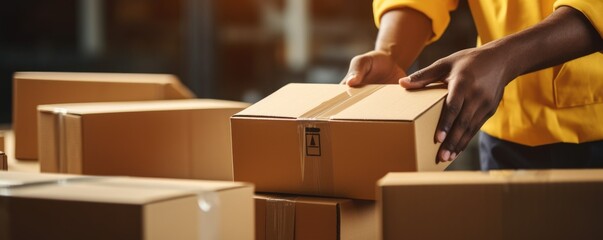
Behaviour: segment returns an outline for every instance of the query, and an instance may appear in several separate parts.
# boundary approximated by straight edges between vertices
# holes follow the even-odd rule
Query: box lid
[[[131,73],[97,73],[75,72],[17,72],[13,75],[15,79],[40,80],[67,81],[76,81],[99,82],[124,82],[147,83],[157,83],[168,84],[178,80],[176,76],[169,74],[153,74]]]
[[[51,181],[57,181],[63,179],[69,179],[78,177],[82,177],[77,175],[59,174],[43,174],[23,172],[0,171],[0,188],[4,187],[17,186],[22,185],[39,183]]]
[[[157,84],[165,86],[164,90],[166,99],[185,99],[194,98],[195,94],[182,84],[176,76],[169,74],[155,74],[133,73],[103,73],[81,72],[16,72],[13,77],[16,81],[19,80],[55,81],[78,82],[117,83],[136,83]]]
[[[453,171],[441,173],[433,172],[409,172],[389,173],[383,178],[377,184],[384,187],[393,186],[428,185],[458,185],[481,184],[535,183],[550,182],[603,182],[603,170],[589,169],[582,169],[580,170],[521,170],[517,171],[505,170],[493,170],[488,172],[472,171]]]
[[[38,110],[44,112],[59,112],[77,115],[94,114],[125,112],[165,111],[204,109],[238,109],[247,107],[249,104],[241,102],[210,99],[185,99],[183,100],[164,100],[142,101],[114,102],[80,103],[59,104],[41,105],[38,106]]]
[[[338,113],[331,116],[331,119],[348,120],[394,120],[411,121],[415,119],[428,109],[446,96],[447,92],[446,88],[435,88],[431,89],[410,91],[398,85],[383,85],[381,88]]]
[[[237,117],[267,117],[297,119],[346,120],[392,120],[411,121],[415,119],[431,106],[435,104],[446,96],[447,90],[443,88],[437,88],[414,91],[408,91],[398,85],[369,85],[359,88],[350,88],[344,85],[334,84],[289,84],[255,104],[235,115]]]
[[[184,196],[199,195],[239,188],[253,187],[247,183],[219,181],[182,180],[126,177],[101,177],[91,178],[73,177],[69,175],[49,174],[41,174],[38,176],[28,175],[19,176],[13,175],[9,177],[13,179],[26,178],[29,182],[46,178],[46,184],[39,184],[22,187],[18,187],[18,184],[0,187],[0,195],[6,195],[18,197],[42,199],[51,199],[90,202],[119,203],[122,204],[145,204]],[[4,181],[4,176],[0,175],[1,181]]]

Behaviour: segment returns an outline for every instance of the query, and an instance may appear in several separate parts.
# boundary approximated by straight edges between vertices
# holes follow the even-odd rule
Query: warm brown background
[[[342,0],[135,0],[122,1],[117,0],[22,0],[3,2],[0,11],[0,123],[11,124],[12,73],[16,71],[77,71],[171,73],[179,76],[198,96],[254,102],[289,82],[339,82],[346,73],[349,61],[355,55],[372,49],[377,32],[372,19],[371,0],[346,1]],[[452,14],[452,23],[440,41],[428,47],[418,59],[413,71],[455,51],[475,45],[476,33],[466,2],[462,0],[459,9]],[[476,168],[476,152],[470,148],[453,167],[461,168]],[[291,49],[300,50],[302,61],[288,61],[292,56],[299,58],[300,53],[292,54]],[[299,39],[307,39],[306,48],[297,44]],[[303,29],[304,18],[307,28]]]

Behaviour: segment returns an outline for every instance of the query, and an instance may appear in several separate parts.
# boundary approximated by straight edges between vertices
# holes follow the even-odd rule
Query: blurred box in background
[[[433,136],[447,90],[440,88],[418,91],[408,91],[397,85],[368,85],[362,88],[352,88],[338,84],[290,84],[234,116],[232,121],[234,180],[253,182],[259,192],[274,192],[375,200],[375,182],[390,171],[443,171],[449,164],[435,162],[439,144],[434,143]]]
[[[34,160],[38,158],[36,111],[36,106],[44,104],[91,102],[130,101],[194,98],[194,96],[175,76],[166,74],[128,74],[106,73],[73,73],[51,72],[19,72],[14,75],[13,127],[15,136],[15,159]]]
[[[5,139],[4,132],[0,131],[0,151],[5,151]]]
[[[4,152],[0,151],[0,170],[7,170],[8,168],[7,156],[6,155]]]
[[[256,227],[256,240],[280,239],[303,240],[323,240],[378,239],[378,227],[376,205],[375,201],[368,201],[332,198],[325,198],[260,193],[255,195]]]
[[[76,176],[5,172],[0,174],[0,239],[164,239],[254,239],[253,219],[253,186],[247,184],[231,182],[157,179],[145,178]]]
[[[530,170],[510,171],[473,172],[461,171],[438,173],[390,173],[379,181],[379,209],[384,240],[397,239],[603,239],[603,232],[600,227],[603,208],[603,170]]]
[[[190,100],[173,100],[128,102],[64,104],[46,105],[39,106],[39,138],[41,171],[99,175],[117,175],[224,180],[232,180],[232,161],[229,117],[245,108],[249,104],[240,102],[206,99],[192,99]]]

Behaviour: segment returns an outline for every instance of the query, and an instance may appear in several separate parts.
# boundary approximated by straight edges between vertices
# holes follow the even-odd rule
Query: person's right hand
[[[406,76],[406,72],[397,65],[391,55],[387,52],[374,50],[354,57],[351,61],[348,73],[341,82],[341,84],[346,84],[351,87],[359,87],[368,84],[397,84],[399,79]]]

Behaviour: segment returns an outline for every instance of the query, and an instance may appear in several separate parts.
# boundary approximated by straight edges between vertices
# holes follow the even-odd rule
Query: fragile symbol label
[[[320,128],[306,127],[305,130],[305,137],[306,155],[309,156],[321,156],[320,132]]]

